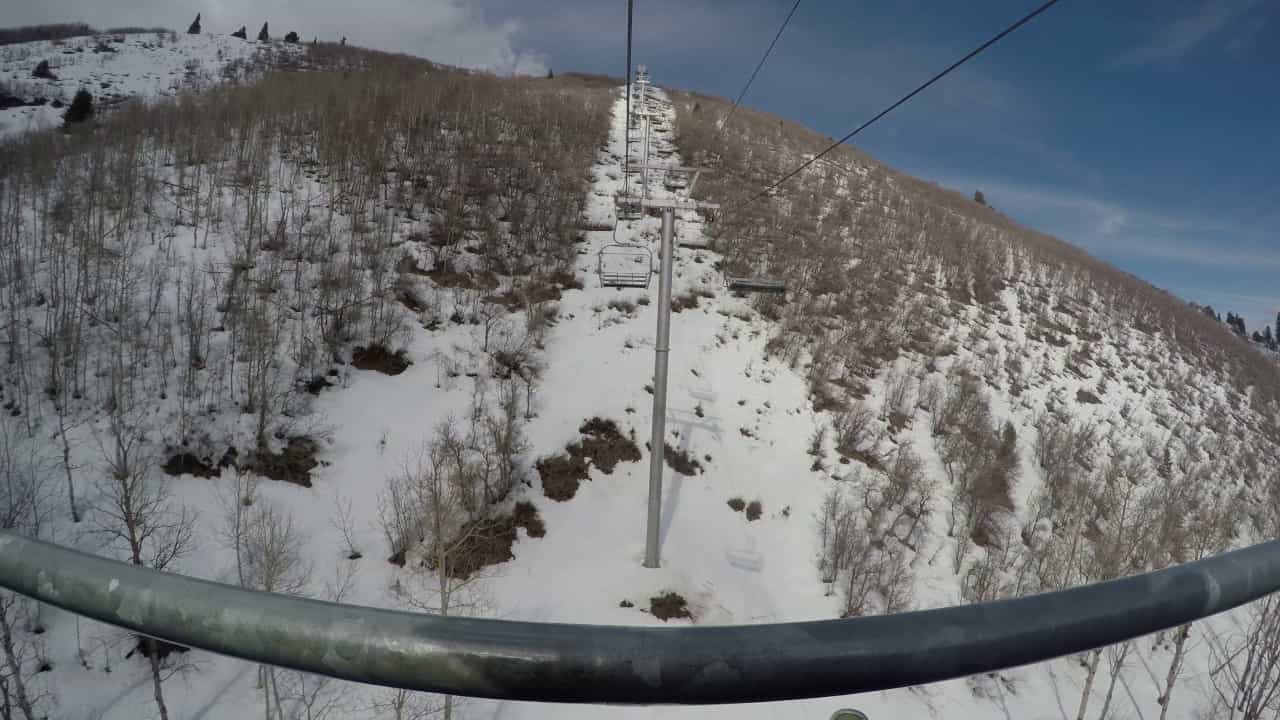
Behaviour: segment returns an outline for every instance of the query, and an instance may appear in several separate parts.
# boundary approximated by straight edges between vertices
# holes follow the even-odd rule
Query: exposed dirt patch
[[[664,443],[664,457],[666,464],[676,472],[686,476],[693,476],[701,473],[703,469],[699,461],[685,450],[677,450],[668,443]]]
[[[757,500],[752,500],[746,507],[745,514],[748,521],[753,521],[759,519],[762,514],[762,506],[761,502]]]
[[[621,433],[615,421],[594,417],[582,424],[579,429],[583,439],[568,446],[567,450],[572,455],[590,460],[592,464],[606,474],[611,474],[619,462],[637,462],[642,459],[639,449],[635,442]]]
[[[180,452],[171,456],[169,460],[162,465],[162,471],[171,476],[177,476],[187,474],[202,478],[213,478],[219,476],[220,470],[214,466],[210,458],[201,458],[189,452]]]
[[[411,364],[403,350],[399,350],[393,353],[380,345],[374,345],[367,347],[356,347],[352,354],[352,366],[362,370],[373,370],[387,375],[394,376],[402,373]]]
[[[624,608],[633,608],[635,604],[628,600],[624,599],[619,603],[619,607]]]
[[[491,273],[480,273],[458,272],[453,270],[451,266],[445,265],[423,273],[437,285],[443,287],[474,289],[491,290],[499,286],[499,282],[497,276]]]
[[[289,439],[287,446],[280,453],[264,450],[255,453],[249,468],[270,479],[292,483],[308,488],[312,487],[311,471],[320,463],[314,458],[320,447],[313,439],[303,436],[296,436]]]
[[[686,599],[674,592],[667,592],[650,599],[650,611],[653,616],[664,621],[674,618],[692,619],[692,615],[688,608]]]
[[[1082,389],[1078,389],[1076,395],[1077,402],[1084,404],[1101,404],[1101,399],[1095,394],[1087,390]]]
[[[397,300],[409,310],[415,313],[420,313],[427,309],[425,305],[412,289],[402,289],[397,294]]]
[[[741,512],[745,508],[746,504],[742,498],[739,497],[735,497],[728,500],[727,504],[734,512]]]
[[[513,311],[529,305],[560,300],[564,290],[584,288],[583,284],[572,272],[559,271],[543,275],[534,275],[503,293],[492,295],[486,298],[489,302],[501,305]]]
[[[581,481],[588,479],[587,464],[583,458],[564,454],[540,459],[536,464],[536,468],[541,478],[545,496],[555,501],[567,501],[574,497]]]
[[[493,519],[472,521],[460,529],[459,535],[461,539],[455,549],[457,554],[449,553],[455,558],[449,568],[449,573],[453,578],[466,579],[485,566],[507,562],[515,557],[511,550],[517,535],[514,522],[510,516]],[[434,569],[429,561],[428,568]]]
[[[517,527],[523,527],[530,537],[540,538],[546,535],[545,525],[538,512],[537,508],[531,502],[521,501],[515,505],[513,513],[513,521]]]
[[[678,313],[688,309],[695,309],[699,307],[699,298],[705,296],[693,291],[691,291],[672,298],[671,303],[671,308],[672,312]]]
[[[506,562],[514,558],[512,547],[517,538],[516,527],[524,527],[531,537],[545,537],[545,526],[535,506],[528,502],[522,502],[517,504],[511,515],[473,521],[460,528],[458,536],[460,540],[450,554],[456,559],[450,568],[450,576],[464,580],[486,566]],[[433,569],[428,556],[428,567]]]
[[[310,394],[318,396],[323,389],[334,386],[326,376],[317,375],[303,383],[303,389]]]
[[[580,481],[588,479],[588,466],[595,466],[606,474],[611,474],[619,462],[638,462],[642,457],[634,440],[623,435],[614,421],[593,416],[578,428],[583,438],[568,445],[565,453],[540,460],[536,465],[543,482],[544,494],[553,500],[562,501],[574,498]]]

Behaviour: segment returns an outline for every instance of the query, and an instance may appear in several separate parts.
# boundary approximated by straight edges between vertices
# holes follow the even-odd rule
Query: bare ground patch
[[[366,347],[356,347],[352,354],[352,365],[358,369],[375,371],[392,376],[398,375],[404,372],[411,364],[404,350],[399,350],[392,352],[380,345],[373,345]]]

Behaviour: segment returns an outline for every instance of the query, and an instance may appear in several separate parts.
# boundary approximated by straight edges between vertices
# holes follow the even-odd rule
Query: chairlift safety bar
[[[471,696],[542,702],[633,704],[701,704],[756,702],[852,694],[939,681],[1042,661],[1128,640],[1225,611],[1280,589],[1280,541],[1268,542],[1196,562],[1123,579],[1024,598],[882,616],[743,626],[631,627],[540,623],[438,616],[340,604],[260,592],[136,566],[0,531],[0,586],[80,615],[171,642],[238,658],[362,683]]]

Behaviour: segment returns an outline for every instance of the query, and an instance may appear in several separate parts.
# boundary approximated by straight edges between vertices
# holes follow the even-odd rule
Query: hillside
[[[116,32],[46,41],[0,45],[0,136],[61,125],[61,116],[77,91],[85,88],[93,94],[98,108],[108,107],[130,99],[150,100],[177,96],[182,90],[197,90],[221,82],[239,82],[260,71],[266,65],[279,64],[299,55],[301,48],[283,43],[258,43],[221,34],[190,35],[167,32],[126,33]],[[44,60],[52,77],[36,77],[32,74]]]
[[[615,82],[598,77],[496,78],[403,58],[320,45],[296,61],[309,72],[266,70],[253,81],[212,86],[152,104],[127,103],[85,132],[31,134],[0,146],[0,278],[6,363],[0,369],[4,526],[102,554],[224,582],[362,604],[529,620],[620,624],[755,623],[891,612],[1029,594],[1161,567],[1275,535],[1276,368],[1199,311],[1060,242],[847,148],[765,201],[745,202],[755,190],[823,142],[789,122],[743,110],[718,134],[724,101],[675,91],[654,93],[663,120],[650,141],[656,163],[716,165],[695,195],[725,204],[717,218],[679,216],[675,274],[661,570],[642,569],[656,289],[604,289],[595,275],[602,249],[623,241],[657,252],[658,218],[618,222],[613,201],[623,184],[624,100]],[[50,717],[155,718],[159,686],[170,717],[416,717],[443,709],[445,700],[344,685],[192,651],[147,663],[136,640],[116,630],[0,593],[0,618],[16,651],[4,668]],[[828,717],[835,707],[857,706],[875,717],[1074,717],[1092,667],[1089,716],[1159,717],[1171,660],[1185,650],[1168,716],[1199,718],[1229,681],[1208,672],[1239,644],[1248,610],[1116,651],[879,695],[735,708],[601,708],[462,701],[459,717]],[[723,288],[726,273],[784,277],[788,295],[738,297]],[[632,249],[603,261],[643,268],[650,259]]]

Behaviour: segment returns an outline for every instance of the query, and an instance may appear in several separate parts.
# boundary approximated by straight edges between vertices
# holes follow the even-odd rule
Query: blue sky
[[[1108,3],[1066,0],[855,140],[856,145],[894,167],[969,193],[981,188],[992,205],[1033,227],[1048,231],[1187,299],[1243,314],[1251,329],[1275,321],[1280,301],[1280,115],[1280,4],[1270,0],[1210,0]],[[1009,0],[868,2],[805,0],[745,102],[838,137],[1033,7],[1034,2]],[[719,2],[639,0],[636,21],[636,58],[649,65],[656,81],[733,97],[790,6],[789,0]],[[560,3],[548,17],[525,16],[518,40],[538,49],[551,67],[620,73],[623,3]],[[538,40],[557,38],[576,15],[587,40],[562,44]]]
[[[1058,5],[855,140],[856,145],[894,167],[969,193],[981,188],[992,205],[1029,225],[1056,235],[1185,298],[1243,314],[1251,329],[1274,321],[1280,306],[1280,160],[1280,3],[1275,0],[1062,0]],[[621,75],[624,64],[624,0],[229,0],[0,0],[5,24],[80,19],[97,24],[161,24],[181,28],[202,11],[207,32],[270,20],[273,28],[296,28],[305,36],[348,36],[359,44],[508,72],[540,72],[546,67]],[[863,0],[804,0],[745,103],[798,121],[830,136],[843,134],[1034,6],[1039,0]],[[789,8],[792,0],[636,0],[636,61],[649,64],[656,82],[734,97]]]

